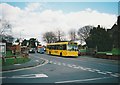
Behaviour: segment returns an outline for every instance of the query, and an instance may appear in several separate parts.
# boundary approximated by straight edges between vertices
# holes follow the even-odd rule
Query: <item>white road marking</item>
[[[81,66],[75,67],[77,65],[71,65],[69,64],[67,65],[68,67],[79,68],[83,70],[86,70],[92,72],[98,71],[96,72],[102,74],[107,74],[107,73],[114,77],[119,77],[119,75],[117,74],[113,74],[113,73],[108,71],[104,72],[99,71],[101,70],[89,68],[85,68]],[[7,71],[0,72],[1,73],[11,72],[23,70],[35,68],[43,65],[47,64],[48,62],[48,60],[44,58],[40,58],[40,59],[44,59],[46,62],[37,66],[33,67],[25,68],[15,70]],[[59,65],[61,65],[60,61],[58,64]],[[67,66],[65,65],[67,64],[63,63],[64,66]],[[53,61],[49,61],[51,63],[53,63]],[[5,78],[4,76],[3,78]],[[54,62],[54,64],[55,64],[55,63]]]
[[[87,68],[80,66],[76,67],[78,66],[74,65],[67,64],[68,67],[72,67],[76,69],[86,70],[91,72],[95,72],[95,71],[100,74],[104,74],[104,75],[108,73],[112,75],[110,76],[117,77],[119,76],[111,73],[113,72],[106,71],[108,72],[101,72],[101,71],[97,69]],[[56,63],[52,61],[50,61],[51,63],[56,64],[57,64],[57,63]],[[62,63],[63,66],[66,66],[66,64],[64,63]],[[61,65],[61,63],[59,61],[58,64],[59,65]]]
[[[88,69],[88,71],[92,72],[96,72],[94,70]]]
[[[53,61],[49,61],[49,63],[53,63]]]
[[[47,75],[43,74],[35,74],[36,77],[49,77]]]
[[[80,67],[79,66],[77,67],[78,66],[72,68],[74,68],[79,69]]]
[[[45,77],[49,77],[45,74],[30,74],[26,75],[21,75],[9,77],[7,78],[38,78]]]
[[[86,68],[82,68],[82,70],[88,70]]]
[[[120,76],[120,74],[118,73],[116,73],[114,74]]]
[[[67,65],[64,63],[61,64],[64,66],[66,66],[71,67],[77,69],[85,70],[91,72],[96,72],[100,74],[104,74],[104,75],[108,73],[109,74],[110,74],[114,77],[118,77],[120,75],[115,75],[111,72],[108,71],[104,72],[101,71],[97,69],[87,68],[80,66],[73,65],[67,64]],[[70,59],[72,60],[76,60],[77,59]],[[56,58],[60,58],[60,57],[54,57]],[[65,58],[61,58],[62,59],[67,59]],[[61,65],[59,62],[58,65]],[[86,62],[85,60],[84,62]],[[79,60],[77,60],[77,61],[78,61]]]
[[[91,68],[86,68],[87,70],[91,70]]]
[[[61,65],[61,63],[58,63],[58,65]]]
[[[39,62],[39,60],[34,60],[37,62]]]
[[[71,67],[73,66],[69,64],[66,66]]]
[[[98,72],[101,70],[96,69],[92,69]]]
[[[71,65],[74,67],[76,67],[76,65]]]
[[[65,63],[61,63],[65,66],[67,65]]]
[[[112,73],[112,72],[109,72],[105,73],[107,72],[103,72],[97,69],[87,68],[81,67],[83,66],[78,66],[78,67],[75,65],[73,65],[67,64],[68,67],[72,67],[76,69],[78,69],[85,70],[91,72],[95,72],[95,71],[100,74],[104,74],[104,75],[108,73]],[[114,75],[112,74],[112,76],[117,77],[118,77],[118,75]],[[61,63],[65,66],[67,65],[65,63]],[[58,64],[59,65],[61,65],[60,61]],[[55,63],[54,62],[54,64],[55,64]]]
[[[102,74],[108,74],[100,71],[97,73]]]
[[[80,66],[81,71],[82,70],[87,70],[85,68]]]
[[[57,64],[55,61],[53,64]]]
[[[81,69],[84,67],[80,66],[78,67]]]
[[[112,72],[107,71],[106,73],[111,74]]]
[[[7,78],[5,77],[0,77],[0,79]]]
[[[90,81],[97,80],[111,78],[109,77],[99,77],[101,78],[96,78],[88,79],[76,80],[65,81],[55,82],[56,83],[68,83],[75,82],[79,82]]]
[[[120,76],[113,74],[109,74],[114,77],[118,77]]]

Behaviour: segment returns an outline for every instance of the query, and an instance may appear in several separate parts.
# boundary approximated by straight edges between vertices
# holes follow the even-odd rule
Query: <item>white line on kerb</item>
[[[26,75],[22,75],[9,77],[10,78],[38,78],[45,77],[49,77],[45,74],[30,74]]]
[[[45,60],[46,62],[42,64],[32,67],[27,68],[29,67],[25,68],[23,68],[14,70],[6,71],[0,72],[0,73],[4,73],[17,71],[30,69],[39,67],[44,65],[48,63],[48,60],[47,60],[43,58],[39,58]]]
[[[99,78],[96,78],[88,79],[76,80],[65,81],[55,82],[56,83],[66,83],[75,82],[79,82],[90,81],[103,79],[109,78],[111,77],[103,77]]]

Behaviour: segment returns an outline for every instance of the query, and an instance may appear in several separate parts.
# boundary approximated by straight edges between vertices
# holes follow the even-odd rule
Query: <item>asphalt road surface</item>
[[[35,53],[37,54],[30,54],[31,57],[35,59],[35,61],[38,61],[38,63],[40,58],[41,58],[45,59],[45,63],[43,65],[39,65],[34,67],[23,68],[20,70],[6,71],[2,73],[2,78],[1,76],[2,82],[3,83],[116,83],[120,82],[118,80],[120,76],[119,72],[118,71],[119,66],[117,62],[118,61],[112,60],[103,59],[93,58],[79,56],[78,58],[69,58],[54,56],[45,54],[41,54]]]

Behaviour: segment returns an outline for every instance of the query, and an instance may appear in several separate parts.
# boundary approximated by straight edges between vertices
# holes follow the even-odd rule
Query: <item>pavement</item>
[[[32,67],[43,64],[44,62],[45,64],[45,60],[41,58],[38,60],[38,58],[31,56],[30,57],[30,61],[24,63],[11,65],[6,66],[2,66],[2,70],[3,72],[6,71],[15,70],[25,68]]]

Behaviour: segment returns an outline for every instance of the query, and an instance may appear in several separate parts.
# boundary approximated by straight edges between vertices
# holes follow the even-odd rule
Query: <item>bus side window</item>
[[[60,44],[59,49],[62,50],[62,45],[61,46]]]
[[[59,45],[56,45],[56,50],[59,50]]]
[[[66,44],[63,45],[63,50],[66,50]]]
[[[57,50],[61,50],[60,49],[59,47],[61,46],[57,45]]]
[[[51,46],[49,46],[49,49],[51,49]]]

